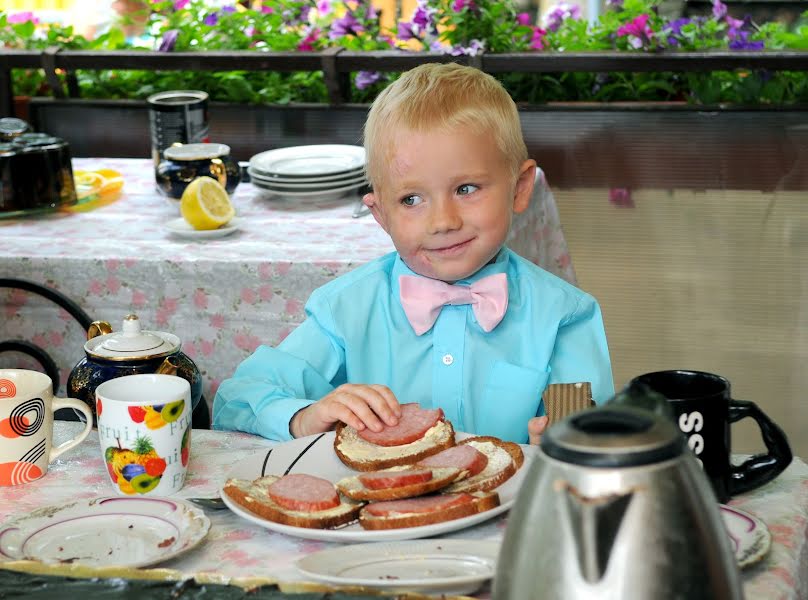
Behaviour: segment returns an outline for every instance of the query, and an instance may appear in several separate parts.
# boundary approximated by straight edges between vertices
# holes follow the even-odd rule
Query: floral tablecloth
[[[733,500],[731,505],[754,514],[766,523],[772,535],[771,549],[762,561],[742,571],[742,579],[747,600],[779,600],[808,598],[808,543],[806,538],[808,519],[808,465],[796,457],[787,470],[771,483]],[[307,581],[294,565],[298,558],[315,551],[336,546],[332,543],[299,539],[270,531],[243,519],[228,510],[208,511],[212,525],[206,540],[197,548],[159,566],[192,575],[203,573],[242,578],[259,577],[289,583]],[[0,487],[0,524],[15,513],[25,513],[38,507],[115,494],[102,460],[97,434],[94,430],[84,442],[58,459],[44,478],[29,484],[13,487]],[[233,465],[256,452],[264,452],[275,443],[261,438],[234,432],[195,430],[193,434],[188,479],[177,497],[211,496],[216,494]],[[443,537],[476,540],[501,540],[508,516],[504,515],[473,527]],[[68,439],[81,425],[77,423],[56,422],[57,439]],[[479,595],[486,596],[490,590],[484,588]]]
[[[0,221],[0,276],[26,279],[56,288],[81,306],[93,319],[109,321],[117,332],[125,315],[136,312],[145,329],[169,331],[181,337],[183,351],[196,362],[203,374],[203,393],[210,404],[220,381],[228,376],[259,344],[278,344],[303,319],[303,306],[314,288],[393,249],[389,238],[370,216],[353,219],[354,198],[314,202],[266,196],[248,182],[239,185],[232,198],[241,222],[240,231],[220,239],[190,240],[176,237],[165,228],[165,222],[179,217],[178,203],[157,194],[150,159],[73,159],[74,171],[107,167],[123,173],[125,183],[121,197],[111,204],[83,212],[62,212],[41,216]],[[72,367],[82,358],[85,333],[68,314],[35,295],[0,288],[0,339],[28,339],[49,352],[60,369],[62,390]],[[516,217],[508,245],[519,254],[574,283],[575,277],[553,196],[541,174],[530,210]],[[35,367],[26,357],[0,353],[0,367]]]

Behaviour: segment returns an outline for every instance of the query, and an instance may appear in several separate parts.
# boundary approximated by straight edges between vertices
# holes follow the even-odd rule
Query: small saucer
[[[223,226],[212,230],[199,230],[195,229],[183,218],[176,218],[165,223],[164,227],[171,233],[178,236],[191,239],[206,239],[223,237],[232,234],[240,228],[241,220],[238,218],[233,218],[230,222]]]

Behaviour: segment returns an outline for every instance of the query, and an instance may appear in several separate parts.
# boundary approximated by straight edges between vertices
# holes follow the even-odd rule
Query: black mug
[[[667,399],[673,409],[675,421],[687,439],[688,445],[701,463],[719,501],[723,503],[733,496],[761,486],[778,476],[792,461],[792,453],[785,435],[781,428],[768,418],[754,402],[732,399],[730,382],[723,377],[711,373],[683,370],[668,370],[644,374],[635,378],[630,382],[644,384]],[[731,464],[731,424],[746,417],[754,418],[759,427],[768,453],[754,455],[738,466]]]

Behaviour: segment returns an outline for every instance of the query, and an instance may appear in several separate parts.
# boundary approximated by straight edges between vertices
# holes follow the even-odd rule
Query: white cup
[[[89,405],[77,399],[53,397],[51,378],[41,372],[19,369],[0,369],[0,486],[12,486],[36,480],[45,475],[51,462],[64,452],[76,446],[87,437],[92,429],[93,417]],[[53,435],[53,412],[62,408],[71,408],[83,412],[86,422],[84,430],[75,438],[63,443],[57,447],[52,447]]]
[[[114,378],[103,383],[96,388],[96,415],[102,454],[110,477],[117,492],[128,495],[168,496],[177,492],[183,487],[189,460],[191,433],[191,395],[188,381],[178,376],[162,374],[138,374]]]

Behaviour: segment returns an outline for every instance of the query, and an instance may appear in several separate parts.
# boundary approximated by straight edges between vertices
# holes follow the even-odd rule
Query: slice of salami
[[[419,439],[444,416],[442,409],[422,409],[418,404],[410,403],[401,405],[402,414],[397,425],[385,427],[381,432],[374,432],[367,428],[357,432],[359,437],[374,444],[387,447],[408,444]]]
[[[442,511],[454,506],[474,501],[474,496],[467,493],[450,494],[420,497],[416,498],[370,503],[363,509],[373,516],[382,517],[390,516],[394,514],[429,513]]]
[[[358,478],[363,485],[368,489],[377,490],[397,488],[430,481],[433,477],[433,473],[431,469],[425,468],[412,468],[408,469],[395,471],[378,471],[359,474]]]
[[[305,474],[290,474],[282,477],[268,486],[267,493],[275,503],[287,509],[296,511],[313,512],[325,510],[337,507],[340,503],[340,498],[333,484],[325,479]]]
[[[469,444],[461,444],[461,445],[450,447],[436,454],[421,460],[417,465],[434,468],[452,467],[468,471],[470,477],[475,475],[484,470],[488,463],[488,457]]]

